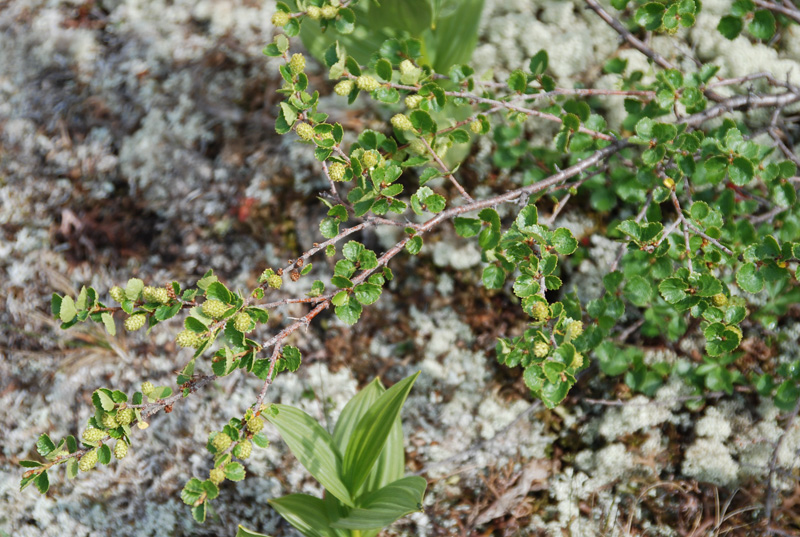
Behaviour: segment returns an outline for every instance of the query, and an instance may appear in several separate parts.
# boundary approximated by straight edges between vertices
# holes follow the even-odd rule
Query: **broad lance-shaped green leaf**
[[[382,450],[397,417],[419,373],[419,371],[394,385],[383,394],[360,419],[353,432],[348,443],[343,462],[343,476],[346,484],[351,493],[358,491],[372,469]]]
[[[330,434],[321,427],[317,421],[301,410],[290,406],[276,404],[272,407],[278,410],[276,416],[269,412],[264,413],[267,420],[278,428],[279,433],[297,459],[328,492],[350,507],[354,506],[350,493],[340,477],[342,473],[342,462],[340,453],[336,448]]]
[[[404,450],[401,421],[399,416],[395,421],[386,443],[376,463],[358,494],[377,490],[402,477],[404,469],[405,455]],[[375,379],[348,402],[338,420],[333,433],[334,443],[340,452],[346,452],[347,444],[353,431],[360,420],[368,411],[372,405],[385,391],[379,379]]]
[[[252,530],[246,528],[239,524],[235,537],[271,537],[266,534],[258,533]]]
[[[424,478],[417,476],[410,476],[398,480],[364,498],[360,507],[352,510],[347,518],[341,519],[331,524],[332,527],[356,530],[365,530],[382,528],[392,523],[403,516],[421,509],[422,500],[427,484]]]
[[[327,517],[323,500],[304,494],[292,494],[280,498],[268,500],[269,504],[286,520],[306,537],[334,537],[334,532],[330,527],[330,523]]]

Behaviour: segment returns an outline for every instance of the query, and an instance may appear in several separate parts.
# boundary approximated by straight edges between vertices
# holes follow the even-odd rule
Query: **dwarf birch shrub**
[[[793,408],[800,397],[800,363],[740,365],[745,333],[769,333],[799,298],[800,216],[797,201],[800,87],[767,72],[725,79],[716,65],[681,57],[666,58],[647,44],[652,35],[681,40],[682,29],[693,27],[702,7],[696,0],[612,0],[613,15],[594,0],[584,4],[618,33],[625,48],[635,49],[649,59],[650,71],[634,70],[620,55],[609,56],[602,69],[617,80],[614,89],[557,86],[544,49],[502,80],[476,76],[469,63],[482,2],[415,0],[406,3],[302,0],[290,5],[279,3],[272,22],[283,29],[263,53],[283,60],[275,130],[312,151],[330,187],[319,196],[328,213],[319,223],[319,242],[285,266],[266,268],[254,290],[232,291],[210,271],[195,284],[152,287],[135,278],[108,291],[111,301],[87,287],[77,297],[53,295],[52,311],[65,329],[82,322],[102,323],[113,337],[120,316],[126,330],[149,329],[181,313],[186,317],[176,344],[195,350],[171,388],[145,382],[135,394],[102,387],[93,393],[95,411],[79,441],[70,436],[56,443],[43,434],[36,445],[44,461],[25,461],[22,488],[34,482],[42,494],[49,488],[48,470],[64,463],[69,477],[124,456],[150,418],[222,376],[249,373],[265,381],[250,410],[209,435],[210,474],[190,481],[182,496],[199,521],[205,518],[207,504],[218,496],[222,480],[241,481],[252,447],[266,447],[262,417],[275,424],[279,409],[267,401],[268,388],[280,373],[292,373],[301,366],[301,351],[284,340],[328,309],[348,326],[358,322],[364,308],[375,304],[393,273],[389,265],[396,256],[419,255],[429,232],[447,226],[481,249],[480,285],[493,292],[510,294],[527,326],[519,336],[498,339],[495,356],[505,367],[522,369],[526,387],[550,409],[566,399],[580,372],[595,363],[606,376],[622,376],[631,390],[651,395],[671,373],[681,375],[700,395],[748,385],[783,409]],[[603,278],[603,296],[583,303],[564,283],[570,264],[587,256],[587,246],[557,221],[570,206],[590,210],[602,233],[617,244],[614,262]],[[800,21],[800,11],[789,4],[740,0],[718,24],[721,34],[780,46],[781,32]],[[345,102],[369,98],[384,126],[353,133],[345,144],[345,127],[330,120],[306,74],[307,60],[290,39],[297,35],[326,67],[332,92]],[[646,365],[635,341],[650,338],[679,351],[680,340],[699,338],[702,361]],[[460,173],[470,147],[481,136],[491,140],[493,166],[522,178],[513,184]],[[280,297],[283,280],[309,278],[321,253],[336,260],[333,272],[314,280],[306,297]],[[265,338],[254,338],[255,329],[269,321],[270,311],[288,304],[307,304],[308,312]],[[381,253],[349,238],[354,233],[387,225],[403,231],[395,245]],[[343,474],[336,477],[339,518],[346,519],[362,480]],[[529,124],[555,127],[546,143],[534,142],[525,132]],[[623,100],[625,115],[618,124],[608,124],[607,101]]]

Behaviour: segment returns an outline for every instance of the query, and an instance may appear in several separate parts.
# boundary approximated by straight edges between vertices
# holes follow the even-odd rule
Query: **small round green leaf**
[[[764,285],[763,277],[753,263],[745,263],[736,274],[736,279],[737,283],[741,289],[749,293],[758,293],[763,289]]]

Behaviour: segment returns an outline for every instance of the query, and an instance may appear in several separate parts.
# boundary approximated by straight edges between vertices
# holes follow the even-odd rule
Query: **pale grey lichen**
[[[681,469],[684,474],[701,481],[723,486],[733,485],[737,479],[739,468],[739,464],[732,458],[731,453],[727,446],[717,439],[711,438],[698,438],[686,451]]]

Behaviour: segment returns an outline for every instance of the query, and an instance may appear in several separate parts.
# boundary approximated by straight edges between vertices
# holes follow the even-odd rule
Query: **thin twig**
[[[768,131],[769,134],[786,157],[800,167],[800,157],[793,152],[783,141],[780,136],[776,128],[772,127]]]
[[[674,231],[677,226],[681,224],[681,219],[677,218],[673,223],[668,226],[664,230],[660,239],[656,242],[655,247],[657,248],[663,241],[667,239],[670,234]]]
[[[731,113],[737,110],[771,107],[784,107],[794,103],[800,101],[800,91],[793,90],[777,94],[759,94],[738,96],[723,100],[716,105],[703,111],[684,118],[681,122],[686,124],[691,127],[697,127],[705,122],[718,117],[726,113]]]
[[[683,212],[674,190],[670,194],[674,206],[683,225],[683,231],[686,255],[688,268],[690,273],[694,272],[692,262],[692,253],[690,245],[689,232],[689,225],[688,220],[684,217]]]
[[[646,402],[635,402],[618,400],[610,400],[586,398],[580,400],[590,404],[606,406],[627,407],[638,407],[657,406],[670,405],[681,402],[685,402],[706,399],[718,399],[726,395],[725,392],[720,391],[718,392],[713,392],[703,395],[697,395],[674,397],[663,400],[650,400]]]
[[[455,178],[436,152],[431,146],[424,136],[418,138],[422,141],[426,148],[447,178],[456,188],[464,199],[471,203],[475,200],[469,195]]]
[[[552,225],[552,224],[563,209],[571,197],[571,193],[568,191],[564,197],[557,202],[551,215],[542,219],[542,224],[548,226]],[[606,166],[601,169],[596,170],[589,174],[587,174],[575,183],[569,185],[570,190],[573,188],[578,188],[583,185],[586,181],[595,176],[606,171]]]
[[[661,67],[665,69],[673,69],[674,65],[649,47],[635,36],[623,26],[621,22],[612,16],[595,0],[584,0],[590,9],[591,9],[610,26],[627,42],[636,49],[648,57]]]

